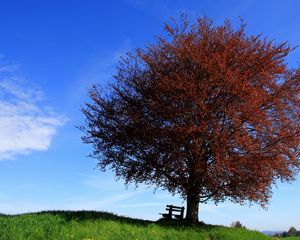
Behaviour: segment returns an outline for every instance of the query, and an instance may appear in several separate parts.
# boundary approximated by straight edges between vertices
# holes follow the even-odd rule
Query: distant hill
[[[256,231],[252,231],[245,229],[236,229],[227,227],[201,224],[195,225],[190,225],[183,221],[176,220],[172,221],[161,220],[156,222],[117,216],[111,213],[91,211],[49,211],[44,212],[15,215],[0,215],[0,240],[34,240],[38,239],[81,240],[100,240],[104,239],[109,240],[161,240],[165,239],[176,240],[252,240],[271,240],[273,238]]]
[[[283,240],[300,240],[300,237],[298,236],[296,237],[290,237],[280,238]]]
[[[264,234],[270,236],[272,236],[276,234],[280,234],[284,231],[260,231]]]

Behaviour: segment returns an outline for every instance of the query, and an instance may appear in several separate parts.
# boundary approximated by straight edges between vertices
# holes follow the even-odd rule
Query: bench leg
[[[168,219],[172,219],[172,211],[173,209],[171,204],[169,211],[169,214]]]

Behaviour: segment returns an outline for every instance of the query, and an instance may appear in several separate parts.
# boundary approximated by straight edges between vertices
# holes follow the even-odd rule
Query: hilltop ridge
[[[43,212],[14,215],[0,215],[0,240],[54,239],[95,240],[129,240],[133,239],[138,240],[158,240],[162,239],[183,240],[191,240],[195,239],[200,240],[270,240],[275,239],[258,232],[245,229],[238,229],[221,226],[211,225],[207,225],[203,223],[191,225],[183,221],[167,221],[161,220],[156,222],[119,216],[111,213],[92,211],[43,211]]]

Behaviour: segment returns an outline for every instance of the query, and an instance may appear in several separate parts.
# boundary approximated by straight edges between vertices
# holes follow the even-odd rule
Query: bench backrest
[[[180,212],[184,211],[184,207],[175,206],[171,205],[167,205],[166,208],[167,212],[168,211],[172,209],[172,211]]]

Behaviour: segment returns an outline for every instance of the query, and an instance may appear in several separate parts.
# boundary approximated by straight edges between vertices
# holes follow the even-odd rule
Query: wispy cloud
[[[131,191],[119,193],[112,194],[108,196],[102,198],[98,200],[85,200],[87,199],[79,200],[75,200],[74,202],[69,204],[69,208],[74,209],[84,209],[88,210],[103,209],[111,210],[119,208],[124,202],[129,201],[141,195],[144,191],[145,190],[139,190],[137,191]]]
[[[19,154],[27,154],[35,150],[47,150],[49,147],[58,127],[63,125],[67,121],[65,117],[57,113],[51,108],[42,103],[43,93],[40,89],[26,86],[25,81],[16,75],[15,72],[17,65],[4,65],[2,66],[0,61],[0,160],[14,159]]]
[[[85,65],[83,65],[82,69],[79,75],[75,81],[70,84],[68,92],[68,104],[72,105],[76,102],[81,102],[87,95],[87,90],[92,87],[92,85],[99,83],[105,88],[113,80],[113,76],[116,72],[116,67],[122,56],[125,56],[127,52],[131,49],[131,43],[129,39],[126,39],[120,46],[113,50],[102,53],[98,53],[92,54],[87,60]]]
[[[14,72],[17,68],[18,70],[19,65],[15,65],[17,64],[13,65],[7,65],[1,66],[0,64],[0,72]],[[1,60],[1,56],[0,54],[0,58]]]
[[[142,194],[143,194],[144,190],[140,190],[138,191],[131,191],[119,193],[112,194],[108,196],[97,199],[90,200],[84,197],[76,197],[72,199],[61,199],[49,202],[42,201],[38,200],[32,200],[12,199],[7,196],[0,196],[0,213],[13,214],[41,211],[44,210],[89,210],[112,211],[110,212],[116,211],[120,208],[135,208],[133,204],[131,205],[129,204],[127,205],[123,203],[129,202]],[[137,207],[143,207],[142,205],[140,206],[137,205]],[[149,204],[146,205],[149,206]]]
[[[113,191],[120,191],[125,190],[124,183],[125,182],[121,180],[119,181],[118,182],[110,178],[107,178],[107,175],[104,173],[102,173],[101,176],[97,176],[91,175],[83,176],[83,182],[84,186],[90,189],[98,191],[112,192]]]

